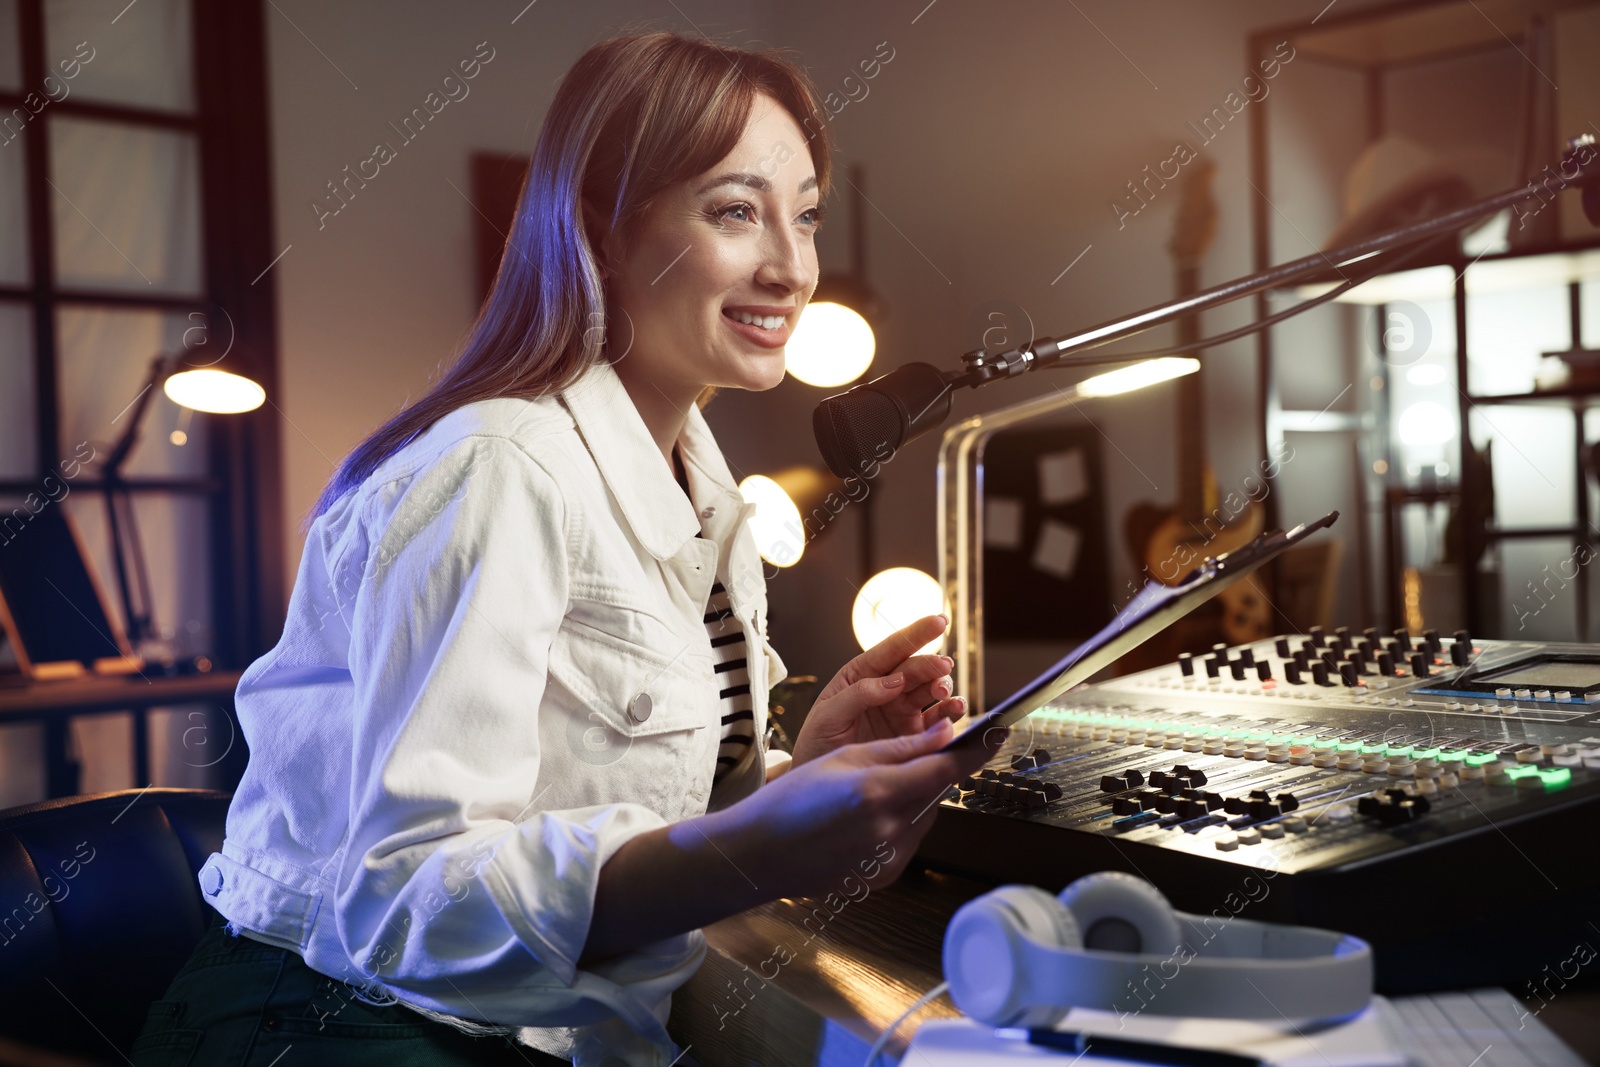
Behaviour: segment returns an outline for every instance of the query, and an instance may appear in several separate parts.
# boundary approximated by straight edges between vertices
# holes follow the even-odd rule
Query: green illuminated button
[[[1387,746],[1383,744],[1377,744],[1373,745],[1360,745],[1359,749],[1362,754],[1381,754],[1385,752]]]
[[[1391,757],[1400,756],[1410,756],[1414,751],[1414,746],[1407,745],[1401,746],[1384,746],[1383,750],[1384,754]]]
[[[1339,742],[1336,746],[1336,751],[1357,751],[1363,748],[1361,742]]]
[[[1465,758],[1465,762],[1467,766],[1481,766],[1495,762],[1498,757],[1493,753],[1486,753],[1480,754],[1468,753]]]
[[[1445,749],[1440,751],[1438,758],[1441,762],[1446,761],[1464,761],[1468,754],[1466,750],[1452,749]]]
[[[1508,767],[1506,771],[1507,778],[1514,781],[1538,775],[1541,769],[1536,766],[1532,765],[1517,765]]]
[[[1250,735],[1248,731],[1240,730],[1235,730],[1227,732],[1224,736],[1226,740],[1239,740],[1248,738]]]
[[[1293,743],[1295,739],[1296,735],[1285,733],[1272,736],[1268,738],[1269,743]]]
[[[1427,759],[1433,759],[1438,760],[1441,756],[1441,749],[1436,748],[1415,748],[1411,754],[1413,758],[1418,760]]]
[[[1311,742],[1312,748],[1332,748],[1338,745],[1338,740],[1335,738],[1321,738]]]
[[[1547,792],[1567,787],[1571,782],[1571,770],[1566,767],[1554,767],[1552,768],[1539,768],[1537,772]]]
[[[1246,740],[1270,740],[1273,736],[1271,731],[1255,731],[1245,735]]]

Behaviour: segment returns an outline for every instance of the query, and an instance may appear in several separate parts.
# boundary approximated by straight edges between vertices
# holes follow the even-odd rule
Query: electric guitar
[[[1219,504],[1216,478],[1205,458],[1203,371],[1178,379],[1177,444],[1178,498],[1174,506],[1164,507],[1146,502],[1133,506],[1124,520],[1124,533],[1132,558],[1144,568],[1140,580],[1153,579],[1175,587],[1205,557],[1232,551],[1252,542],[1264,529],[1264,507],[1249,499],[1232,512]],[[1199,291],[1199,264],[1217,232],[1217,211],[1210,187],[1216,164],[1203,158],[1191,162],[1169,247],[1175,263],[1177,295],[1181,298]],[[1206,648],[1217,640],[1237,644],[1271,636],[1272,610],[1253,576],[1230,586],[1215,597],[1216,608],[1189,616],[1185,630],[1172,634],[1175,641],[1188,648]],[[1179,344],[1190,344],[1199,339],[1199,318],[1193,314],[1177,321]]]

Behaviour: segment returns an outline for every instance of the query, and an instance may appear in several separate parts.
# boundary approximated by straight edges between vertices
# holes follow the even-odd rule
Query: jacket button
[[[715,514],[716,510],[715,506],[707,506],[702,510],[700,514],[703,519],[711,519]]]
[[[219,894],[224,882],[223,872],[216,865],[207,865],[200,871],[200,883],[203,890],[207,895],[214,896]]]
[[[650,717],[653,710],[653,700],[648,693],[642,692],[633,698],[628,707],[629,717],[636,723],[645,723]]]
[[[279,1029],[280,1023],[279,1019],[275,1016],[269,1016],[262,1023],[263,1028],[268,1031],[275,1031]]]

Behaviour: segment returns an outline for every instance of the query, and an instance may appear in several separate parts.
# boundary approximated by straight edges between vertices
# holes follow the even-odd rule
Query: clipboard
[[[1333,511],[1322,517],[1289,530],[1266,532],[1244,547],[1204,561],[1175,587],[1150,581],[1106,626],[1013,695],[973,720],[964,730],[944,746],[944,752],[983,744],[986,732],[997,727],[1009,727],[1087,679],[1237,581],[1245,577],[1287,549],[1334,523],[1340,513]]]

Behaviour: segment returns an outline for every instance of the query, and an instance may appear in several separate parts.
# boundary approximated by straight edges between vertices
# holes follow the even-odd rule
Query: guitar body
[[[1266,509],[1252,502],[1229,526],[1217,527],[1214,518],[1203,524],[1193,523],[1169,511],[1148,535],[1143,562],[1147,574],[1166,585],[1176,585],[1205,557],[1233,551],[1248,544],[1264,531]],[[1220,627],[1224,640],[1231,644],[1241,644],[1270,636],[1272,622],[1270,605],[1252,580],[1248,578],[1220,591],[1215,600],[1222,605]]]

